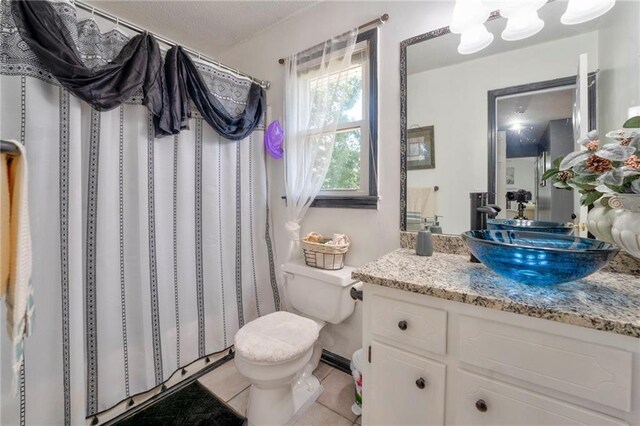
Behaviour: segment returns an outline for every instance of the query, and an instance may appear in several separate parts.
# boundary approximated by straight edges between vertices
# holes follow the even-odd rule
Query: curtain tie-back
[[[300,231],[301,229],[300,224],[294,221],[289,221],[285,222],[285,229],[287,233],[288,238],[292,241],[296,242],[300,241]]]

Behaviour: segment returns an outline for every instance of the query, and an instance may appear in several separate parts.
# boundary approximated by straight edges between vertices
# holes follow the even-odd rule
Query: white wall
[[[640,25],[640,3],[636,1],[623,1],[618,3],[611,13],[604,16],[606,25],[599,31],[600,71],[598,78],[598,127],[601,136],[612,130],[619,129],[628,117],[627,108],[640,105]]]
[[[487,147],[488,115],[487,92],[495,89],[576,75],[579,54],[588,52],[590,72],[598,68],[598,40],[597,31],[468,61],[462,63],[410,75],[408,79],[408,125],[434,125],[435,141],[436,168],[410,171],[408,183],[412,186],[439,186],[438,199],[438,214],[444,216],[440,221],[445,233],[459,234],[469,229],[469,192],[487,191]]]
[[[523,157],[521,158],[509,158],[506,162],[506,167],[513,167],[515,172],[514,179],[515,184],[507,184],[507,190],[512,191],[522,189],[529,191],[535,196],[536,184],[536,165],[537,157]]]
[[[448,24],[453,4],[448,2],[323,2],[262,33],[221,56],[221,61],[272,83],[267,95],[271,111],[270,119],[282,119],[283,103],[282,99],[284,70],[277,59],[293,54],[386,13],[390,15],[389,21],[380,28],[378,43],[379,119],[379,205],[377,210],[311,208],[302,225],[302,234],[314,230],[322,233],[345,232],[352,238],[352,247],[347,258],[348,264],[361,265],[399,247],[400,125],[400,80],[399,71],[400,41]],[[284,202],[280,197],[284,194],[283,161],[269,160],[272,210],[278,262],[286,253],[288,242],[283,226]],[[355,315],[343,325],[328,327],[328,340],[324,348],[350,359],[354,350],[361,346],[361,314],[359,308]]]

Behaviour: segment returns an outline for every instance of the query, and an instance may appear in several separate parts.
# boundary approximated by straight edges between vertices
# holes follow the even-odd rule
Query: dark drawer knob
[[[403,331],[407,329],[408,325],[406,321],[403,320],[398,323],[398,325],[399,329]]]
[[[421,377],[422,378],[418,378],[415,383],[416,383],[416,386],[420,389],[424,389],[426,385],[426,383],[425,379]]]
[[[475,405],[478,411],[482,412],[486,412],[488,409],[487,403],[482,399],[480,399],[476,401]]]

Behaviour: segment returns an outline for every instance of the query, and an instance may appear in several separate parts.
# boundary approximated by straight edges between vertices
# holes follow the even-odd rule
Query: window
[[[347,70],[348,76],[343,79],[341,90],[342,114],[339,118],[331,162],[321,190],[311,206],[318,207],[377,208],[377,67],[376,60],[377,28],[358,34],[357,42],[352,59],[352,66]],[[312,79],[310,85],[315,84]]]

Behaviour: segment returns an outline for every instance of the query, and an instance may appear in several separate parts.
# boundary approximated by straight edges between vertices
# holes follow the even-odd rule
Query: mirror
[[[486,23],[487,29],[495,36],[490,47],[471,55],[462,55],[457,52],[459,37],[446,27],[401,42],[401,230],[417,231],[425,221],[448,234],[460,234],[470,228],[470,193],[487,192],[487,201],[503,207],[498,217],[512,218],[519,214],[530,219],[580,222],[581,210],[575,193],[558,189],[540,179],[545,170],[551,168],[554,159],[578,148],[575,142],[580,127],[575,118],[581,100],[588,99],[588,114],[583,119],[582,129],[599,129],[601,134],[620,127],[628,116],[628,109],[640,104],[638,58],[640,3],[618,1],[612,10],[602,17],[579,25],[567,26],[560,23],[560,17],[566,9],[566,1],[553,1],[538,11],[546,25],[541,32],[524,40],[508,42],[499,37],[507,21],[494,12]],[[583,85],[577,84],[579,57],[586,53],[588,82]]]

